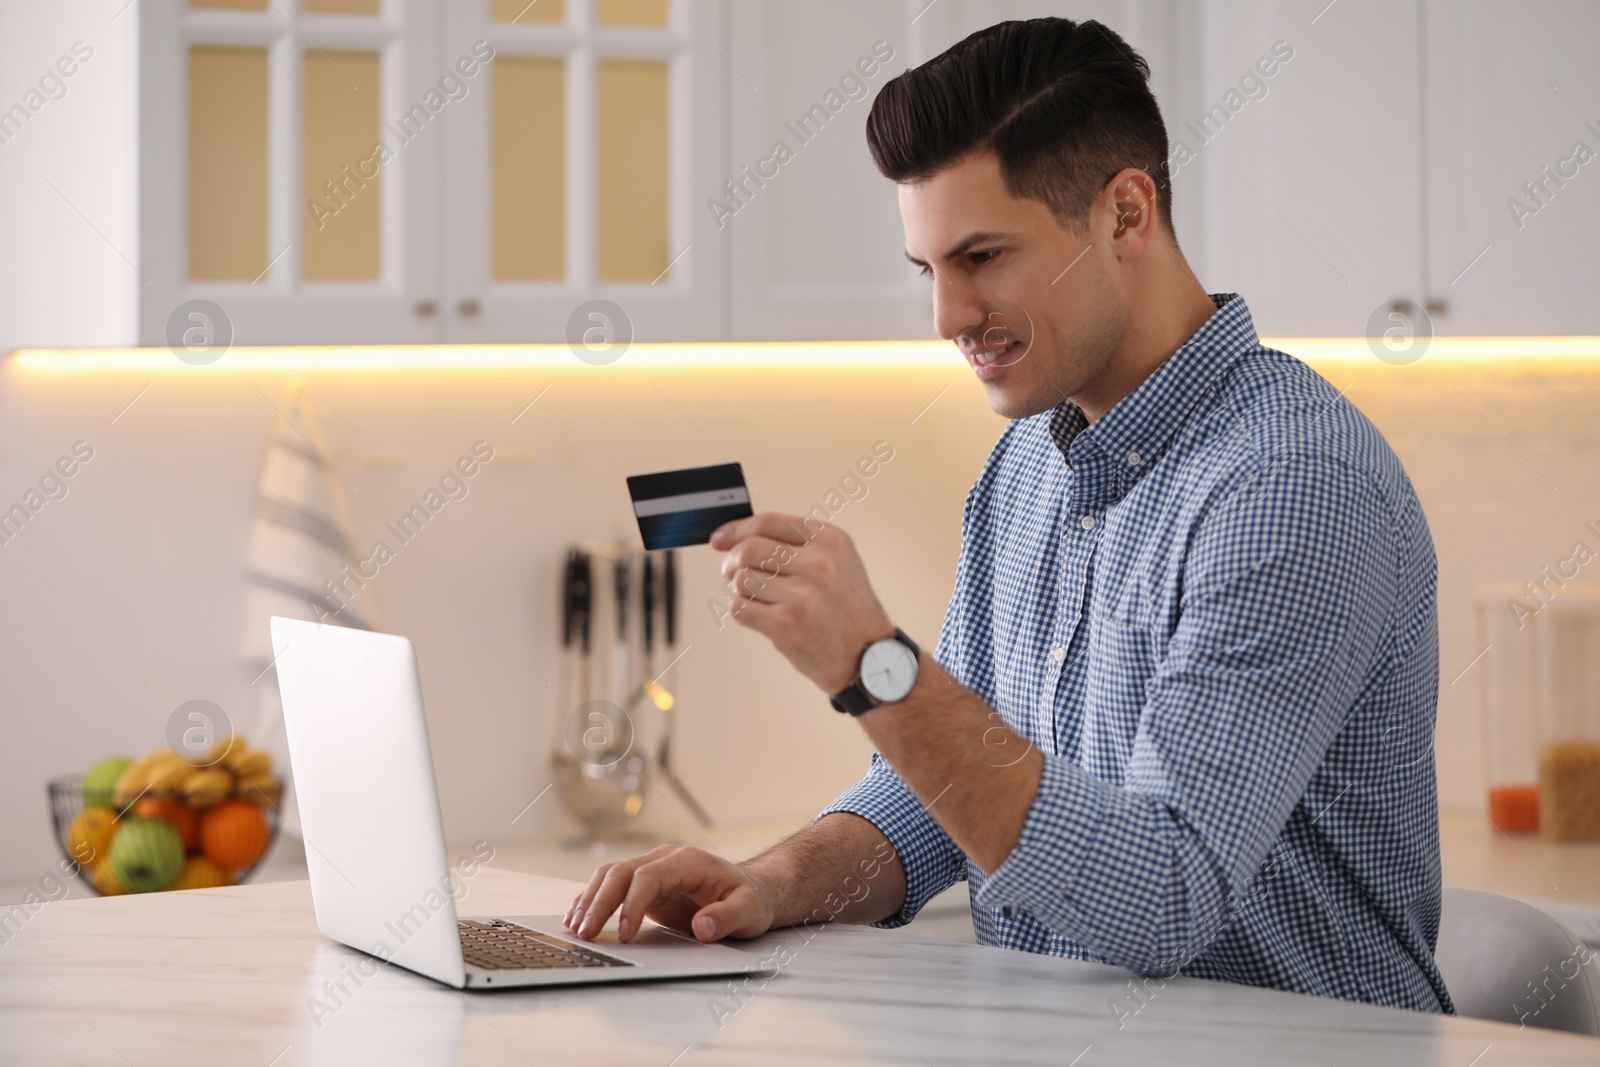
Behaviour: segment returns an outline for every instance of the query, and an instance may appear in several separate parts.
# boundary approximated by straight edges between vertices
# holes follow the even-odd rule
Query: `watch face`
[[[918,671],[917,656],[910,648],[895,638],[887,638],[871,644],[863,654],[860,666],[860,686],[879,702],[896,702],[908,696],[914,687]]]

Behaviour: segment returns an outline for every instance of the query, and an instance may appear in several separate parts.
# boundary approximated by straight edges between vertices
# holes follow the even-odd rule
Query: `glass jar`
[[[1538,660],[1535,632],[1527,612],[1520,610],[1522,588],[1506,585],[1480,589],[1476,604],[1480,658],[1477,667],[1479,685],[1488,818],[1497,829],[1507,832],[1532,832],[1538,830],[1538,747],[1537,740]]]
[[[1486,648],[1480,676],[1489,821],[1506,832],[1537,832],[1556,838],[1600,838],[1600,585],[1548,584],[1543,587],[1486,587],[1476,601],[1480,641]]]

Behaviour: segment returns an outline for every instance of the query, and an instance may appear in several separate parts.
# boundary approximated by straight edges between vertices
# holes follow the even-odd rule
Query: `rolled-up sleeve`
[[[1018,908],[1116,964],[1146,973],[1174,973],[1210,945],[1225,921],[1229,893],[1243,893],[1269,853],[1353,707],[1384,643],[1400,590],[1398,541],[1387,504],[1371,478],[1338,460],[1314,455],[1282,457],[1214,506],[1198,525],[1185,571],[1181,613],[1143,704],[1125,777],[1119,784],[1100,780],[1066,758],[1045,754],[1040,781],[1014,849],[975,894],[976,906]]]
[[[898,914],[870,925],[891,929],[909,923],[929,900],[966,876],[966,857],[895,771],[875,752],[867,775],[828,806],[817,818],[836,812],[850,812],[870,821],[886,836],[902,863],[907,883],[906,902]]]

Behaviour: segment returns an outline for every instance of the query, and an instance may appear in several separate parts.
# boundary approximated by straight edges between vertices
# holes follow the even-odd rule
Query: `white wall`
[[[879,439],[891,443],[896,456],[839,517],[871,562],[874,585],[901,625],[932,647],[953,579],[963,496],[1002,426],[952,349],[948,369],[906,374],[757,372],[741,381],[698,373],[586,367],[576,362],[514,427],[510,421],[552,375],[312,378],[336,462],[360,488],[349,492],[360,544],[368,544],[478,438],[490,440],[502,456],[382,571],[371,587],[392,628],[415,639],[419,651],[450,838],[529,839],[572,833],[551,794],[512,827],[510,821],[549,780],[543,759],[552,716],[568,710],[521,656],[558,681],[557,579],[563,547],[572,539],[636,535],[624,475],[721,461],[718,449],[746,464],[758,507],[806,511]],[[137,754],[160,745],[169,713],[190,698],[213,699],[245,726],[254,720],[250,674],[239,660],[244,557],[254,483],[273,414],[262,394],[281,404],[282,375],[109,374],[70,378],[27,376],[8,363],[0,385],[0,497],[9,505],[79,438],[96,449],[64,499],[48,504],[0,554],[0,678],[6,679],[6,743],[0,746],[0,877],[32,877],[51,860],[43,780],[116,752]],[[717,592],[717,553],[702,547],[681,553],[684,589],[679,736],[674,761],[719,822],[803,821],[862,772],[868,750],[858,731],[759,637],[730,623],[719,633],[704,602]],[[516,645],[514,649],[445,583],[449,579]],[[949,382],[955,383],[914,425],[910,420]],[[113,425],[110,420],[149,382],[151,387]]]
[[[90,57],[56,87],[33,98],[39,109],[0,145],[0,202],[7,206],[0,251],[0,351],[31,344],[126,344],[133,340],[138,253],[134,223],[137,193],[133,152],[136,133],[133,51],[136,19],[122,9],[127,0],[75,0],[70,4],[35,4],[7,0],[0,25],[0,110],[27,103],[29,90],[40,91],[40,80],[79,42]]]
[[[350,495],[361,541],[414,501],[474,439],[490,439],[503,456],[381,573],[373,588],[392,625],[419,645],[448,834],[455,840],[548,838],[573,832],[550,795],[512,827],[510,820],[548,781],[543,758],[556,696],[521,656],[557,680],[557,561],[568,540],[630,533],[624,474],[737,457],[753,476],[758,507],[805,510],[877,439],[890,440],[897,456],[838,518],[860,544],[878,593],[907,631],[931,645],[953,580],[962,499],[1002,425],[953,354],[946,371],[804,374],[764,371],[723,378],[618,365],[551,374],[431,376],[414,380],[348,375],[313,379],[336,461],[360,487]],[[118,750],[137,754],[160,743],[167,716],[181,702],[202,696],[251,721],[249,676],[237,659],[244,553],[253,485],[272,410],[285,383],[281,375],[108,374],[70,379],[24,375],[9,363],[0,382],[0,504],[13,502],[74,440],[89,440],[97,455],[0,555],[0,661],[6,730],[0,766],[0,878],[32,878],[52,860],[42,782]],[[1323,372],[1376,420],[1405,462],[1429,516],[1440,559],[1441,685],[1438,738],[1444,803],[1478,802],[1480,761],[1474,675],[1450,684],[1478,652],[1471,615],[1472,588],[1485,581],[1523,582],[1568,553],[1587,519],[1600,519],[1600,374],[1591,369],[1474,369],[1429,364],[1332,366]],[[703,602],[716,591],[715,552],[686,549],[680,765],[715,817],[726,824],[800,823],[860,773],[868,750],[860,734],[757,636],[732,625],[718,633]],[[552,389],[514,427],[509,420],[550,380]],[[515,650],[445,583],[448,578],[504,633]],[[955,383],[914,425],[910,420],[947,383]],[[110,421],[148,381],[150,388],[114,424]],[[668,830],[683,823],[653,800]]]

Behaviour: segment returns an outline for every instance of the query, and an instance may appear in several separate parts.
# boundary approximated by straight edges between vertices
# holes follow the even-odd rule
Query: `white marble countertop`
[[[48,904],[0,949],[0,1059],[8,1064],[225,1065],[285,1067],[295,1064],[637,1064],[646,1067],[821,1063],[1101,1065],[1115,1063],[1239,1064],[1305,1062],[1337,1064],[1595,1064],[1600,1044],[1589,1039],[1183,978],[1154,988],[1138,1011],[1118,1021],[1109,1004],[1130,996],[1127,971],[865,927],[780,931],[738,946],[765,959],[785,943],[795,956],[775,977],[739,993],[724,979],[520,992],[460,993],[391,966],[364,980],[319,1018],[311,1002],[334,1003],[324,987],[365,957],[320,938],[315,928],[307,882],[278,883]],[[578,887],[571,881],[484,867],[470,881],[461,914],[563,912]]]

